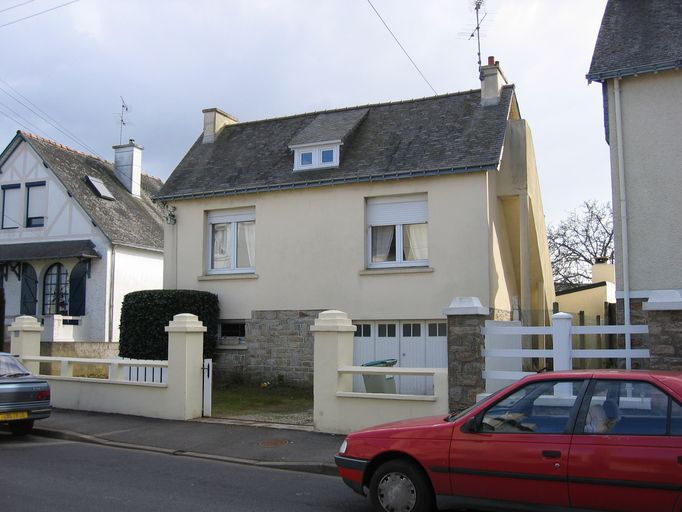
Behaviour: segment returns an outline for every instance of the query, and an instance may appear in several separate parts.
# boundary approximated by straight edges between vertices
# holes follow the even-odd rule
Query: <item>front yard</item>
[[[313,421],[313,399],[312,390],[305,390],[280,385],[262,387],[258,385],[232,384],[227,387],[213,389],[212,416],[215,417],[294,424],[299,425],[311,425]]]

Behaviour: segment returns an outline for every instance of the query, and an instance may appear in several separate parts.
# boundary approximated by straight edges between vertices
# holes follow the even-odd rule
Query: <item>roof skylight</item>
[[[115,198],[103,182],[103,181],[98,178],[88,175],[86,177],[89,184],[93,189],[98,196],[104,199],[110,200],[114,200]]]

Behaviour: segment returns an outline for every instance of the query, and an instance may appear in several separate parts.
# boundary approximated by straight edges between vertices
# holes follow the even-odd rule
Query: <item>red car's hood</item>
[[[383,424],[367,428],[355,432],[350,436],[357,437],[372,437],[395,438],[407,437],[416,438],[438,437],[441,435],[448,437],[450,436],[449,431],[452,429],[453,423],[445,421],[446,415],[433,416],[409,419]]]

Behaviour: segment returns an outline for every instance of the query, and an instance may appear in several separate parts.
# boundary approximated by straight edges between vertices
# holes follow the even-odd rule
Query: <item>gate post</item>
[[[24,362],[23,357],[40,356],[40,339],[43,328],[37,320],[33,316],[18,316],[7,330],[11,333],[11,339],[10,350],[13,355],[19,356],[22,360],[22,364],[34,375],[38,375],[40,363],[31,361]]]
[[[353,366],[353,339],[356,328],[344,312],[335,310],[321,312],[310,330],[314,333],[314,427],[316,431],[329,432],[341,432],[340,427],[344,422],[340,412],[337,391],[352,391],[352,376],[348,374],[339,375],[338,368],[345,366]]]
[[[185,313],[175,315],[173,319],[165,329],[168,334],[168,391],[174,395],[172,402],[181,409],[176,411],[174,416],[186,419],[201,417],[202,413],[203,351],[203,333],[208,330],[198,319],[196,315]]]
[[[552,315],[552,331],[553,351],[554,355],[553,360],[553,367],[554,371],[567,370],[572,370],[572,337],[571,333],[572,323],[572,315],[560,312]]]
[[[649,329],[649,345],[650,353],[649,368],[664,370],[682,370],[682,296],[675,290],[653,291],[647,302],[643,303],[643,309],[646,313],[646,317]]]
[[[482,351],[484,347],[484,336],[482,332],[484,325],[490,314],[489,308],[483,307],[478,297],[455,297],[448,308],[442,311],[447,317],[448,367],[448,406],[450,410],[454,410],[467,407],[475,403],[477,394],[485,392],[485,381],[483,377],[483,371],[485,367],[485,361]]]

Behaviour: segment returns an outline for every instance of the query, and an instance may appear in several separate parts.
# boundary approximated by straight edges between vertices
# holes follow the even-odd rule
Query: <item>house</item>
[[[215,108],[204,110],[204,130],[157,195],[175,220],[166,226],[164,242],[164,288],[198,288],[216,293],[220,299],[223,335],[239,344],[224,344],[219,366],[236,368],[251,377],[266,380],[277,378],[301,384],[312,384],[312,337],[308,330],[320,310],[337,309],[347,312],[356,324],[356,363],[392,357],[402,366],[447,366],[446,319],[443,312],[455,296],[477,296],[496,319],[520,318],[528,324],[546,324],[554,297],[543,214],[530,129],[520,114],[514,86],[507,83],[498,63],[492,57],[483,69],[482,89],[405,101],[369,105],[246,122]]]
[[[114,147],[115,160],[114,164],[20,130],[0,155],[1,224],[0,235],[0,260],[5,301],[5,326],[19,315],[38,316],[44,323],[43,341],[117,341],[122,297],[130,291],[162,287],[163,265],[163,212],[150,198],[161,188],[161,181],[141,173],[142,147],[132,142]]]
[[[654,303],[671,305],[673,310],[682,309],[680,294],[682,290],[682,254],[679,249],[682,239],[682,225],[678,220],[682,214],[682,204],[678,198],[682,186],[680,130],[682,123],[682,2],[667,0],[630,1],[626,0],[609,0],[606,6],[587,79],[602,83],[604,98],[604,120],[607,142],[610,146],[612,189],[616,243],[616,287],[622,323],[650,323],[648,310],[660,310]],[[678,363],[682,368],[682,345],[674,358],[675,349],[666,343],[669,359],[678,358]]]

